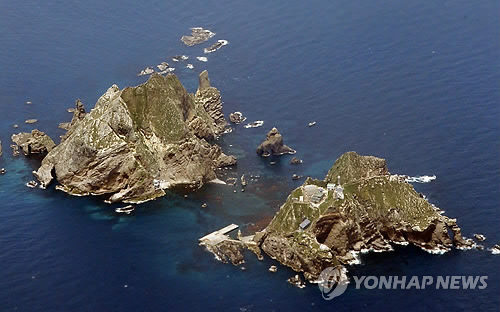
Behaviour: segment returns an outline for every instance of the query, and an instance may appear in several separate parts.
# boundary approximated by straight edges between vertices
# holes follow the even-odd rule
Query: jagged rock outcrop
[[[218,89],[211,87],[210,82],[207,71],[206,70],[199,74],[199,86],[197,91],[195,95],[195,100],[197,104],[205,109],[205,110],[213,120],[215,123],[215,127],[214,131],[218,134],[223,132],[224,128],[227,124],[222,111],[222,103],[220,93]]]
[[[191,29],[191,36],[183,36],[181,37],[181,41],[188,46],[192,46],[206,41],[211,38],[216,34],[210,31],[211,30],[204,29],[201,27],[194,27],[192,28]]]
[[[241,112],[234,112],[229,114],[229,119],[232,123],[239,124],[245,121],[246,119]]]
[[[31,133],[26,133],[24,132],[12,135],[11,139],[17,146],[21,148],[26,156],[34,154],[44,155],[50,152],[56,145],[52,139],[46,134],[38,129],[34,129]]]
[[[75,109],[71,110],[73,111],[73,116],[71,122],[65,123],[61,123],[59,124],[59,128],[61,128],[65,130],[68,130],[85,117],[86,112],[83,103],[78,99],[75,104]],[[65,137],[67,136],[63,136],[63,140]]]
[[[370,156],[361,156],[352,151],[341,156],[330,170],[323,181],[308,178],[304,184],[292,192],[266,229],[258,234],[260,245],[266,254],[297,271],[302,271],[307,279],[311,281],[315,280],[323,269],[336,263],[356,263],[360,252],[393,250],[391,244],[412,244],[432,253],[440,253],[448,251],[453,245],[459,249],[473,247],[472,241],[463,238],[455,220],[442,215],[441,211],[416,192],[411,184],[391,176],[383,159]]]
[[[98,100],[94,109],[85,114],[83,110],[76,109],[74,120],[78,119],[70,128],[62,142],[43,159],[41,167],[34,173],[43,186],[47,186],[54,178],[62,185],[57,188],[74,195],[106,195],[110,202],[122,201],[135,203],[149,200],[164,195],[164,189],[179,186],[201,187],[205,182],[216,178],[215,168],[236,164],[236,158],[224,154],[219,146],[209,144],[204,138],[214,138],[220,131],[217,123],[200,103],[210,102],[214,98],[206,99],[204,92],[196,96],[189,94],[175,75],[170,74],[165,77],[154,73],[145,84],[120,90],[115,84]]]
[[[303,161],[300,159],[296,157],[293,157],[290,162],[290,164],[295,165],[301,164]]]
[[[282,155],[287,153],[290,154],[295,154],[296,151],[289,147],[284,145],[282,136],[276,128],[272,128],[268,133],[265,141],[261,143],[257,149],[257,154],[258,154],[264,157],[267,157],[271,155]]]

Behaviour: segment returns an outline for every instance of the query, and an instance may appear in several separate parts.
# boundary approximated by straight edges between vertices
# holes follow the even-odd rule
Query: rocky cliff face
[[[434,254],[448,251],[453,245],[459,248],[472,247],[472,241],[463,239],[455,220],[442,215],[440,210],[431,204],[414,190],[413,186],[396,176],[391,176],[383,159],[370,156],[360,156],[352,151],[341,156],[330,170],[324,181],[309,179],[303,185],[292,192],[269,225],[259,236],[261,247],[268,255],[295,270],[304,272],[307,279],[315,280],[323,269],[337,263],[352,263],[357,261],[359,252],[392,250],[391,244],[413,244]],[[340,180],[340,185],[333,185]]]
[[[115,84],[97,101],[95,108],[88,113],[78,106],[68,131],[61,143],[46,156],[35,175],[44,187],[55,178],[61,184],[59,188],[73,195],[106,195],[110,202],[141,202],[164,195],[164,189],[182,185],[200,187],[205,182],[216,178],[215,168],[233,165],[237,162],[234,157],[225,155],[217,145],[212,145],[206,141],[212,139],[222,132],[220,95],[215,88],[207,87],[193,96],[187,92],[175,75],[162,76],[154,73],[147,82],[141,85],[120,90]],[[207,110],[203,104],[210,103]],[[220,117],[215,120],[212,116]]]

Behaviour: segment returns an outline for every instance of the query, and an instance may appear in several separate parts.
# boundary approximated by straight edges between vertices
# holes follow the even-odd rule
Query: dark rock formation
[[[290,164],[295,165],[301,164],[303,162],[302,160],[297,158],[298,157],[293,157],[290,162]]]
[[[56,145],[50,137],[43,132],[35,129],[30,133],[26,133],[24,132],[17,134],[12,135],[11,139],[16,145],[22,149],[25,155],[37,154],[44,155],[50,152]]]
[[[245,121],[246,119],[241,112],[233,112],[235,113],[230,113],[229,118],[229,119],[232,123],[239,124]]]
[[[301,186],[293,191],[265,230],[259,234],[262,249],[270,256],[298,272],[302,271],[308,280],[315,280],[323,269],[339,263],[357,263],[359,252],[372,250],[379,251],[387,251],[392,249],[391,243],[406,245],[412,244],[432,253],[440,253],[448,251],[453,245],[459,249],[472,248],[473,242],[463,238],[455,220],[442,215],[439,210],[419,195],[409,183],[391,176],[383,159],[370,156],[360,156],[352,151],[341,156],[330,170],[324,181],[309,179]],[[341,185],[333,185],[339,181]]]
[[[211,53],[216,51],[222,47],[228,44],[228,41],[226,40],[218,40],[218,41],[209,47],[208,47],[204,49],[204,53]]]
[[[192,46],[206,41],[214,36],[216,34],[208,30],[204,29],[200,27],[193,27],[195,28],[191,28],[191,36],[183,36],[181,37],[181,41],[188,46]]]
[[[282,136],[276,128],[272,128],[267,135],[266,140],[260,144],[260,145],[257,149],[257,154],[266,157],[272,155],[282,155],[287,153],[290,154],[294,154],[297,152],[284,144]]]
[[[98,100],[94,109],[86,115],[82,107],[76,109],[71,127],[62,142],[47,155],[35,175],[45,188],[55,177],[61,185],[59,189],[74,195],[106,195],[110,202],[121,201],[135,203],[153,199],[164,194],[164,189],[179,186],[201,187],[205,182],[216,178],[215,169],[222,166],[234,165],[236,161],[234,157],[225,155],[218,146],[209,144],[205,139],[213,138],[221,132],[221,119],[214,120],[211,116],[218,116],[216,111],[221,109],[220,95],[217,89],[203,85],[196,96],[189,94],[174,74],[165,77],[154,73],[145,84],[120,90],[115,84]]]

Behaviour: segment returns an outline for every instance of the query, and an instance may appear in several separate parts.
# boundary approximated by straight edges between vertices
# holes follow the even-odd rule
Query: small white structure
[[[342,199],[343,201],[344,197],[344,193],[343,191],[344,189],[339,184],[335,189],[335,193],[336,199]]]
[[[335,183],[331,183],[327,184],[327,190],[330,191],[328,192],[333,191],[333,195],[334,195],[336,199],[344,199],[344,190],[342,186],[334,184]]]
[[[302,196],[299,196],[299,202],[304,202],[304,196],[300,195]]]

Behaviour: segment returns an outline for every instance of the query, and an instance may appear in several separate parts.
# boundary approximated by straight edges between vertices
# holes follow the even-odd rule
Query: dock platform
[[[211,233],[199,239],[200,243],[205,244],[215,245],[225,240],[231,240],[229,236],[225,235],[227,234],[237,229],[238,229],[239,226],[235,224],[231,224],[227,226]]]

